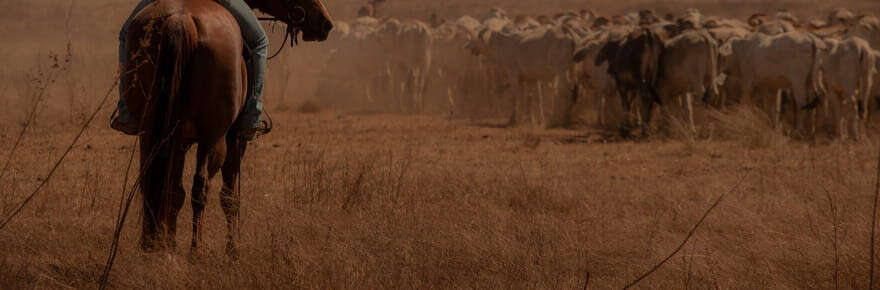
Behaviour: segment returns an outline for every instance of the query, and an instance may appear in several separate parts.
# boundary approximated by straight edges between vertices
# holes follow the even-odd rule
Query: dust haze
[[[620,288],[632,282],[672,253],[689,236],[681,250],[637,286],[650,289],[763,288],[869,288],[872,214],[877,170],[877,99],[854,111],[870,115],[847,120],[863,127],[861,136],[848,135],[827,99],[810,103],[813,123],[799,127],[799,108],[777,113],[770,98],[793,99],[785,88],[771,87],[765,99],[750,95],[719,103],[695,98],[693,132],[677,98],[664,103],[640,135],[624,131],[637,131],[614,89],[602,100],[597,88],[586,88],[579,64],[552,78],[531,78],[497,65],[509,78],[492,73],[491,46],[480,46],[482,26],[473,34],[453,28],[464,15],[481,22],[500,7],[510,20],[557,21],[560,14],[590,15],[581,40],[602,29],[593,26],[597,17],[607,17],[612,27],[641,10],[651,9],[658,18],[678,17],[695,7],[703,17],[745,22],[759,12],[771,23],[784,11],[798,18],[796,30],[828,40],[853,30],[834,30],[828,16],[837,8],[849,9],[857,21],[880,14],[877,1],[641,0],[450,1],[388,0],[376,8],[374,20],[357,19],[365,0],[324,0],[338,27],[327,41],[286,47],[269,64],[264,101],[276,128],[250,145],[243,167],[240,257],[235,262],[224,254],[226,227],[217,194],[220,182],[215,180],[206,210],[204,254],[194,259],[183,245],[170,253],[144,254],[138,248],[141,211],[136,206],[124,229],[109,286],[116,289],[147,288],[438,288]],[[112,96],[49,183],[0,234],[0,285],[7,289],[96,288],[111,244],[124,182],[130,185],[135,173],[126,174],[136,139],[111,130],[108,120],[115,107],[117,32],[137,1],[127,0],[0,0],[0,158],[1,178],[0,219],[4,219],[38,186],[107,92]],[[392,21],[400,32],[416,22],[430,34],[427,52],[406,49],[416,42],[381,35]],[[284,27],[265,22],[273,54],[282,43]],[[180,214],[179,245],[189,244],[189,202]],[[727,193],[690,237],[689,233],[719,196]],[[5,159],[26,125],[21,144],[9,160]],[[191,188],[192,162],[188,162],[185,188]],[[841,108],[857,103],[844,94]],[[830,97],[838,88],[827,81]],[[570,49],[576,53],[585,40]]]

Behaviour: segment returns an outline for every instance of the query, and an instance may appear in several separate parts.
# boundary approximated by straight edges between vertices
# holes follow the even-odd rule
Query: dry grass
[[[870,213],[871,147],[844,143],[839,157],[836,146],[811,147],[795,144],[779,147],[750,149],[735,141],[704,141],[695,146],[676,141],[666,142],[599,144],[571,144],[560,141],[577,132],[552,131],[536,135],[526,130],[481,128],[429,117],[357,116],[324,113],[308,115],[286,114],[277,118],[278,132],[257,142],[249,155],[245,172],[241,262],[229,262],[223,254],[224,221],[215,196],[211,196],[206,235],[208,253],[197,261],[188,261],[186,248],[171,255],[141,255],[136,248],[137,223],[129,223],[124,232],[120,256],[111,279],[113,288],[264,288],[287,287],[322,288],[496,288],[578,288],[589,272],[593,287],[621,287],[670,252],[717,195],[730,189],[746,171],[754,172],[741,189],[731,194],[707,220],[685,251],[643,283],[652,288],[679,288],[687,282],[693,288],[801,288],[834,286],[833,218],[823,186],[836,197],[840,280],[844,287],[864,288],[866,282],[868,225]],[[0,236],[2,250],[0,283],[14,288],[91,287],[99,275],[111,234],[130,140],[102,128],[92,132],[91,150],[83,145],[70,157],[85,163],[69,163],[32,206]],[[13,181],[19,190],[9,192],[1,207],[7,209],[46,171],[41,161],[54,159],[58,153],[36,148],[67,141],[71,134],[56,132],[28,140],[28,152],[17,159]],[[184,229],[177,239],[184,244],[190,236]],[[840,163],[841,180],[834,178],[837,159]],[[189,218],[188,205],[180,218]]]
[[[729,190],[748,171],[750,177],[717,208],[680,254],[639,285],[648,288],[867,288],[869,230],[876,143],[827,142],[819,145],[788,140],[769,129],[763,113],[745,108],[723,113],[703,112],[701,118],[714,120],[695,140],[672,138],[622,142],[598,138],[595,130],[538,130],[530,128],[493,128],[441,117],[353,114],[322,107],[317,113],[301,114],[302,108],[275,111],[275,131],[257,141],[248,152],[244,169],[241,260],[229,261],[223,253],[225,226],[216,193],[210,195],[206,226],[206,255],[190,260],[184,247],[172,253],[147,255],[136,250],[138,208],[122,234],[121,251],[110,280],[111,288],[582,288],[588,276],[591,288],[621,288],[673,250],[718,194]],[[102,122],[96,122],[48,186],[0,236],[0,284],[5,288],[91,288],[100,276],[112,234],[128,157],[134,140],[113,132]],[[97,24],[93,13],[106,13],[119,22],[133,2],[88,1],[74,7],[72,66],[49,89],[23,144],[2,181],[0,216],[4,216],[41,180],[75,134],[78,125],[112,81],[115,59],[115,25]],[[33,1],[29,7],[18,1],[0,2],[0,33],[18,41],[0,48],[0,56],[8,65],[0,68],[0,137],[0,152],[8,152],[39,87],[23,77],[28,68],[46,72],[46,50],[64,51],[66,40],[56,29],[35,19],[55,19],[65,9],[47,5],[55,1]],[[309,98],[315,74],[291,51],[271,65],[267,102],[271,110],[280,104],[302,104]],[[454,1],[448,5],[457,9],[481,8],[493,3]],[[183,226],[177,240],[184,246],[189,239],[188,227]],[[23,27],[21,16],[32,25],[27,32],[11,32]],[[181,214],[182,224],[191,217],[188,204]],[[512,9],[523,9],[527,4],[511,3]],[[352,6],[353,0],[331,4]]]
[[[709,112],[709,119],[707,124],[710,124],[714,136],[718,139],[739,142],[743,145],[749,148],[774,148],[783,146],[789,142],[788,138],[779,130],[774,128],[772,119],[762,110],[752,106],[740,105],[724,111],[713,111]]]

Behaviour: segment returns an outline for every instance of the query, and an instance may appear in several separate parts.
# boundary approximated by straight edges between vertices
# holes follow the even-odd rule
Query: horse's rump
[[[214,149],[226,133],[235,117],[241,98],[240,60],[234,64],[215,62],[206,59],[227,56],[214,54],[218,51],[227,51],[240,54],[241,48],[231,50],[214,42],[201,40],[205,33],[240,38],[240,34],[229,35],[239,30],[234,21],[216,26],[200,27],[198,18],[231,19],[227,11],[212,1],[158,1],[145,8],[132,20],[127,37],[129,42],[127,67],[124,71],[123,86],[132,114],[140,118],[144,133],[140,137],[142,190],[144,201],[142,247],[149,250],[173,247],[177,216],[186,196],[181,184],[183,165],[187,148],[194,143]],[[239,84],[228,85],[231,81]],[[211,108],[204,111],[201,107]]]

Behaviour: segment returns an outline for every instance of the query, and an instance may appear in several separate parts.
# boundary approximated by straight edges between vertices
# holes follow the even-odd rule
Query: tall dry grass
[[[185,247],[170,253],[146,255],[137,251],[138,218],[132,218],[123,231],[119,258],[109,282],[115,288],[582,288],[588,277],[590,288],[616,288],[631,281],[673,250],[718,194],[729,190],[747,171],[752,173],[707,219],[681,253],[639,285],[648,288],[867,288],[869,229],[876,143],[790,141],[771,131],[760,111],[703,112],[701,118],[715,119],[695,139],[671,138],[631,141],[596,138],[594,129],[540,130],[529,128],[495,128],[442,117],[350,114],[329,108],[303,109],[314,77],[304,57],[289,49],[281,60],[272,63],[268,107],[289,106],[275,114],[276,131],[252,144],[244,165],[241,260],[231,261],[223,253],[225,225],[216,192],[210,195],[206,226],[206,254],[191,260]],[[0,235],[0,283],[3,288],[93,288],[104,266],[133,139],[112,132],[101,122],[94,124],[47,187]],[[115,68],[115,26],[135,1],[75,1],[71,14],[72,64],[47,90],[46,98],[1,183],[0,216],[4,216],[35,187],[61,153],[87,112],[98,104],[97,96],[110,85]],[[47,51],[65,51],[66,34],[56,20],[67,11],[54,1],[0,1],[0,33],[12,40],[0,48],[0,99],[2,103],[0,152],[8,152],[39,86],[25,77],[28,70],[48,66]],[[497,4],[455,1],[446,3],[450,14]],[[556,1],[543,5],[510,2],[511,11],[555,9]],[[418,2],[398,2],[388,10],[426,14],[436,3],[419,10],[410,8]],[[184,225],[176,238],[184,246],[191,235]],[[355,7],[353,0],[329,3],[329,7]],[[191,214],[188,204],[179,217],[185,225]]]

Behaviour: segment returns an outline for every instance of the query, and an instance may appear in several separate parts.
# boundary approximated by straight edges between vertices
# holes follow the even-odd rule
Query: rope
[[[284,48],[284,43],[286,43],[290,34],[290,33],[289,29],[286,33],[285,31],[285,37],[278,49],[273,55],[267,58],[267,60],[271,60],[278,56]]]
[[[124,224],[128,214],[133,197],[142,184],[143,174],[139,174],[135,182],[129,190],[124,207],[120,206],[117,222],[107,261],[102,275],[99,280],[99,289],[106,289],[107,284],[112,267],[118,252],[118,246]],[[178,121],[167,136],[162,139],[151,151],[145,163],[141,165],[142,169],[148,168],[152,163],[160,148],[168,142],[174,134],[178,128],[179,123]],[[132,157],[135,150],[133,146],[132,151]],[[123,190],[123,197],[127,196]],[[129,168],[132,161],[130,160]]]
[[[266,59],[271,60],[278,56],[284,48],[289,38],[290,39],[290,46],[292,47],[298,44],[298,40],[299,28],[293,27],[288,23],[285,31],[285,35],[284,39],[276,52],[271,56]],[[305,21],[305,12],[303,8],[299,6],[295,6],[291,9],[298,9],[302,11],[303,16],[299,19],[295,19],[290,15],[287,17],[294,23],[301,23]],[[284,22],[281,18],[273,17],[259,17],[258,20],[261,21]],[[291,40],[290,37],[292,34],[293,38]]]
[[[78,133],[62,155],[36,189],[31,193],[28,196],[0,225],[0,230],[3,230],[22,210],[51,179],[57,170],[77,143],[85,131],[101,110],[120,81],[120,76],[117,75],[113,84],[103,98],[100,103],[90,116],[82,126]]]

